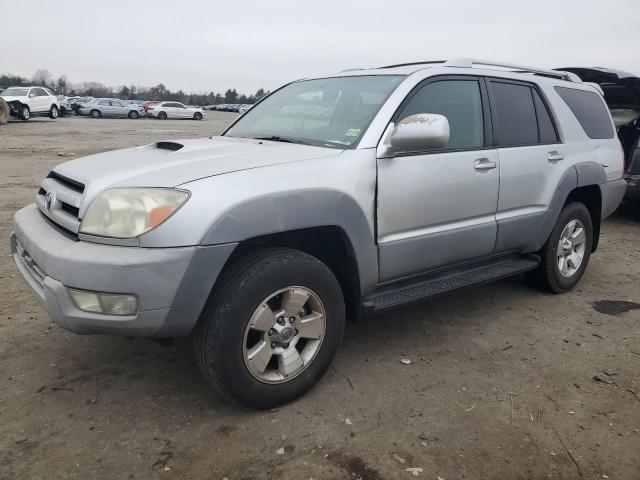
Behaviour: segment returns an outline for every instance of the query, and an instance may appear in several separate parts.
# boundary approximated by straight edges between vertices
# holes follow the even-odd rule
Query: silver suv
[[[617,208],[625,192],[622,151],[608,110],[598,89],[569,73],[462,59],[444,62],[428,62],[350,71],[327,77],[297,81],[280,88],[235,121],[220,137],[169,141],[91,156],[57,165],[42,183],[34,203],[16,212],[11,247],[18,268],[57,324],[76,333],[172,337],[193,335],[198,362],[205,377],[218,392],[252,407],[267,408],[295,399],[313,386],[327,369],[338,348],[346,320],[381,311],[465,287],[526,272],[537,285],[558,294],[577,284],[598,244],[601,220]]]

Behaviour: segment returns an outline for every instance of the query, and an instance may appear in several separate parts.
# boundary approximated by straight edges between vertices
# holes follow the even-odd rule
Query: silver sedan
[[[79,110],[79,114],[84,115],[88,115],[93,118],[108,117],[127,117],[131,119],[136,119],[141,116],[145,116],[145,110],[140,106],[135,104],[131,104],[115,98],[98,98],[81,106]]]

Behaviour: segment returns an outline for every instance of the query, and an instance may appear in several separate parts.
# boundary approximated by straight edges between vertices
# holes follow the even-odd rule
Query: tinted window
[[[36,96],[48,96],[46,92],[41,88],[33,88],[30,93]]]
[[[493,108],[493,116],[499,144],[503,146],[528,145],[538,143],[538,128],[533,99],[530,86],[492,81],[491,86],[494,103]]]
[[[399,116],[398,121],[415,114],[422,113],[440,114],[447,118],[450,126],[450,138],[446,149],[457,149],[478,148],[484,146],[484,130],[482,104],[479,83],[474,80],[444,80],[430,83],[421,88],[416,93],[403,108]]]
[[[606,139],[613,138],[614,132],[611,122],[611,118],[607,108],[599,95],[594,92],[586,91],[563,87],[555,87],[557,92],[569,107],[590,139]]]
[[[531,89],[534,99],[535,108],[538,120],[539,138],[540,143],[556,143],[558,140],[554,125],[549,112],[540,95],[535,89]]]

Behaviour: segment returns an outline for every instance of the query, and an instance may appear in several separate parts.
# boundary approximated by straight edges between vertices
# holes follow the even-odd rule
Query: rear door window
[[[614,131],[611,119],[610,114],[602,98],[597,93],[578,89],[563,87],[555,87],[556,91],[568,106],[578,121],[589,138],[594,139],[609,139],[614,137]]]
[[[492,99],[492,111],[497,138],[500,146],[510,146],[539,144],[538,127],[534,99],[531,92],[531,88],[527,85],[490,80]]]
[[[550,113],[541,96],[537,90],[531,89],[534,99],[534,103],[538,121],[539,139],[540,143],[545,144],[558,143],[558,138],[557,133]]]

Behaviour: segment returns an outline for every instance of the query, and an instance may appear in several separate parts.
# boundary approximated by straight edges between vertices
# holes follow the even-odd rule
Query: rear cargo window
[[[555,87],[557,92],[571,110],[589,138],[594,139],[609,139],[614,137],[614,132],[609,112],[604,102],[597,93],[569,88],[563,87]]]

